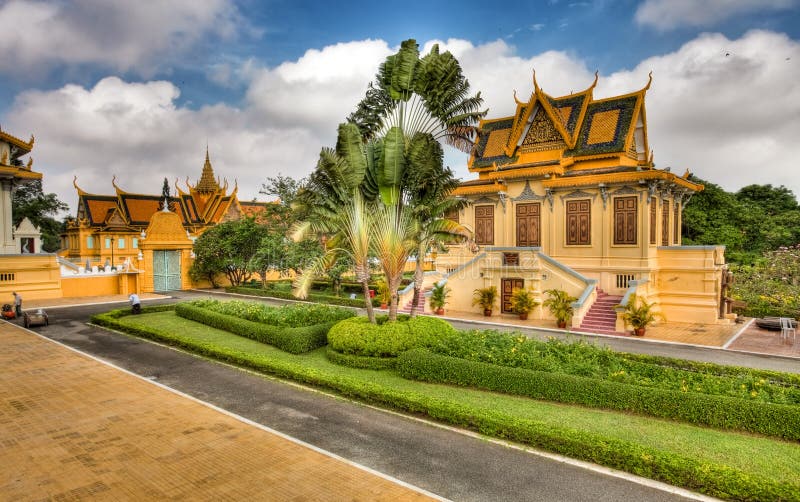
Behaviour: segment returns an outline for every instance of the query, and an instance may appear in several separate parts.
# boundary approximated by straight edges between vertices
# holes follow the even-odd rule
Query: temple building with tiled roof
[[[681,245],[681,213],[689,198],[704,187],[689,180],[689,170],[682,175],[655,166],[648,136],[645,100],[652,78],[639,91],[596,100],[593,93],[598,78],[585,90],[564,96],[550,96],[539,86],[534,72],[533,91],[526,102],[516,98],[516,112],[510,116],[482,120],[467,168],[478,177],[461,183],[454,194],[467,202],[456,219],[472,231],[472,239],[465,245],[451,247],[447,254],[437,256],[437,267],[453,288],[452,308],[470,311],[473,289],[495,285],[500,293],[498,315],[511,313],[511,292],[518,288],[532,289],[541,305],[547,289],[562,289],[579,298],[572,326],[580,327],[597,298],[609,295],[619,300],[634,293],[656,303],[669,320],[714,322],[725,317],[720,282],[724,265],[724,247],[689,247]],[[532,318],[550,315],[539,306]],[[614,332],[614,325],[600,327]]]
[[[108,259],[114,266],[128,258],[135,260],[139,255],[140,241],[144,237],[154,215],[164,209],[165,199],[160,195],[138,194],[125,191],[117,185],[116,178],[112,178],[113,195],[87,193],[78,186],[76,177],[74,184],[78,196],[77,213],[75,219],[69,222],[63,238],[62,255],[66,258],[82,265],[86,262],[103,265]],[[215,176],[207,150],[200,178],[193,186],[187,177],[183,190],[175,181],[175,194],[167,200],[168,210],[177,214],[189,238],[196,238],[208,228],[222,222],[248,217],[258,218],[263,215],[269,203],[240,201],[237,196],[238,184],[229,193],[227,181],[220,182]]]

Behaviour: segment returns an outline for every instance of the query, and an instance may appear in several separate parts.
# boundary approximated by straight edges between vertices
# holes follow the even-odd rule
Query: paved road
[[[602,501],[635,500],[669,501],[686,499],[680,496],[636,483],[445,429],[260,376],[152,343],[86,325],[85,321],[91,313],[106,310],[107,306],[88,306],[65,309],[50,309],[52,325],[36,330],[44,335],[144,376],[351,460],[453,500]]]

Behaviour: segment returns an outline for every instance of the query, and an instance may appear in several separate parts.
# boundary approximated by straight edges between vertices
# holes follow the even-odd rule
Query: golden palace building
[[[131,270],[141,273],[139,289],[144,292],[187,289],[193,286],[187,274],[193,257],[191,251],[194,240],[210,227],[226,221],[237,220],[243,217],[259,217],[264,211],[268,203],[238,201],[238,184],[229,193],[227,180],[221,184],[215,176],[207,150],[200,178],[193,186],[187,177],[184,190],[175,182],[176,194],[166,200],[160,195],[139,194],[125,191],[112,178],[113,195],[90,194],[80,188],[75,179],[74,184],[78,197],[76,218],[68,223],[66,232],[62,238],[62,256],[77,266],[80,273],[93,272],[109,267],[121,272]]]
[[[32,158],[25,163],[22,158],[33,150],[34,138],[27,142],[0,130],[0,244],[0,298],[11,300],[12,291],[20,292],[25,300],[67,297],[96,296],[187,289],[198,285],[191,282],[188,271],[193,259],[192,248],[195,239],[209,228],[220,223],[245,217],[261,218],[269,203],[239,201],[237,184],[229,191],[227,180],[221,184],[215,176],[207,151],[200,178],[193,186],[187,178],[184,190],[175,182],[176,194],[165,201],[161,195],[138,194],[123,191],[112,178],[113,195],[87,193],[74,182],[78,197],[77,215],[68,224],[62,239],[62,249],[57,253],[45,253],[40,249],[38,230],[26,219],[15,229],[12,224],[12,195],[14,188],[30,181],[42,179],[42,174],[32,170]]]
[[[436,257],[438,275],[427,282],[445,280],[452,291],[448,308],[470,312],[473,290],[495,285],[501,295],[494,316],[511,312],[510,295],[514,288],[532,289],[540,305],[548,289],[562,289],[577,297],[572,327],[582,327],[592,306],[602,297],[619,298],[633,294],[655,304],[669,322],[727,322],[721,304],[720,281],[725,268],[723,246],[681,246],[681,214],[685,203],[704,186],[688,181],[689,172],[680,175],[655,167],[648,137],[645,98],[650,82],[638,91],[599,100],[592,95],[597,79],[584,91],[557,98],[546,93],[538,85],[534,73],[532,93],[527,101],[517,100],[514,116],[486,119],[479,124],[479,134],[467,166],[478,178],[463,182],[454,193],[469,203],[457,215],[458,221],[473,231],[473,239],[464,245],[451,246],[447,254]],[[548,318],[549,313],[540,306],[530,316],[534,319]],[[624,329],[619,315],[616,322],[616,331]]]

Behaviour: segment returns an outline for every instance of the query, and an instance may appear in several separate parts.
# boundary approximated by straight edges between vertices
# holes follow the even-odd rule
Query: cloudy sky
[[[596,70],[601,74],[595,98],[640,90],[652,70],[655,77],[646,101],[650,140],[657,166],[682,173],[686,169],[731,191],[752,183],[785,185],[800,196],[800,0],[560,0],[425,2],[408,1],[399,5],[369,1],[247,0],[140,0],[0,1],[0,93],[0,127],[23,139],[35,134],[34,168],[45,174],[45,190],[55,192],[75,210],[74,175],[80,187],[94,193],[113,193],[111,178],[127,191],[160,194],[163,178],[197,180],[208,144],[216,174],[239,183],[240,199],[254,199],[264,179],[279,173],[301,179],[313,169],[320,147],[334,144],[336,127],[354,108],[380,64],[406,38],[415,38],[426,52],[434,42],[458,57],[473,88],[482,93],[491,118],[514,113],[513,90],[523,99],[530,95],[532,68],[545,91],[556,96],[588,87]],[[466,156],[450,150],[445,161],[467,180]]]

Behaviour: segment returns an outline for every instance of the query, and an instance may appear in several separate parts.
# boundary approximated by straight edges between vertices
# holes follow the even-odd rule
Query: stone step
[[[584,328],[590,329],[592,328],[603,329],[609,329],[613,331],[615,330],[615,324],[605,323],[584,322],[579,326],[583,329]]]

